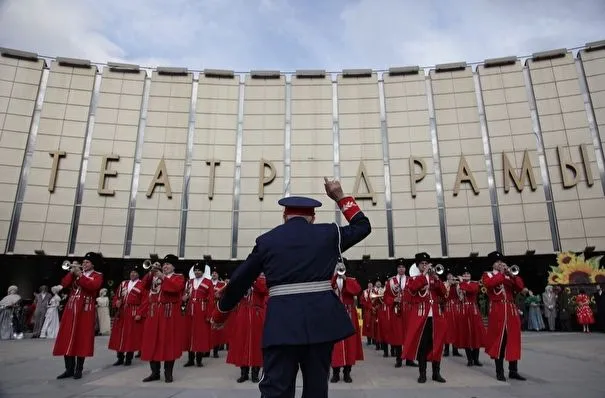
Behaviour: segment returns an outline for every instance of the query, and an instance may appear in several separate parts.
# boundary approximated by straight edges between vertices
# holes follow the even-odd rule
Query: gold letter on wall
[[[594,182],[594,179],[592,174],[592,170],[590,165],[590,161],[588,155],[586,144],[580,144],[580,150],[582,158],[585,173],[586,177],[586,182],[589,187],[593,186]]]
[[[371,199],[373,205],[376,205],[377,201],[376,195],[369,180],[367,176],[367,172],[363,161],[361,161],[358,169],[354,185],[353,191],[353,195],[355,199]],[[362,180],[367,190],[367,193],[360,193],[359,190]]]
[[[218,165],[220,165],[220,160],[213,160],[215,159],[207,161],[206,160],[206,164],[210,166],[209,184],[208,191],[208,197],[211,201],[213,199],[215,180],[215,170]]]
[[[572,188],[577,184],[579,177],[577,166],[566,159],[563,158],[564,154],[563,151],[564,151],[563,147],[559,146],[557,148],[557,152],[560,164],[560,170],[562,178],[564,188]],[[567,168],[574,174],[571,178],[567,172]]]
[[[275,179],[276,175],[276,171],[275,167],[271,162],[264,159],[261,159],[260,163],[259,172],[258,198],[262,201],[264,197],[264,186],[269,184]],[[267,177],[265,174],[265,169],[269,167],[270,173]]]
[[[412,157],[409,158],[410,176],[411,194],[414,199],[416,196],[416,183],[420,182],[426,175],[426,166],[424,160],[420,158]],[[415,166],[416,164],[420,166],[420,171],[417,175]]]
[[[455,197],[458,195],[460,188],[461,182],[469,182],[475,194],[479,194],[479,190],[471,170],[464,156],[465,155],[461,155],[453,193]]]
[[[113,196],[115,194],[115,190],[107,188],[105,188],[105,184],[106,178],[112,176],[114,177],[118,175],[118,171],[108,169],[108,161],[118,161],[120,156],[113,154],[103,156],[100,175],[99,174],[98,190],[98,194],[101,195]]]
[[[48,154],[53,158],[50,178],[49,182],[48,187],[49,192],[54,192],[58,171],[59,162],[60,158],[66,157],[66,152],[58,150],[57,151],[53,151]]]
[[[531,161],[527,150],[524,151],[522,165],[522,169],[518,178],[505,152],[502,153],[503,157],[504,186],[504,192],[509,192],[510,188],[510,180],[512,179],[518,192],[522,192],[525,184],[525,177],[527,174],[532,192],[537,189]]]
[[[165,188],[166,195],[170,200],[172,197],[172,193],[168,175],[166,167],[165,160],[162,158],[159,162],[153,178],[149,185],[146,195],[149,199],[152,195],[156,185],[163,185]]]

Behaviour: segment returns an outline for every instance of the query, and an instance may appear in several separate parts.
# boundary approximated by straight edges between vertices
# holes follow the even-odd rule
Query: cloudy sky
[[[605,0],[283,0],[0,0],[0,46],[36,52],[42,55],[84,58],[99,62],[115,61],[136,63],[146,66],[184,66],[192,69],[221,68],[243,71],[254,69],[276,69],[281,70],[363,68],[385,69],[391,66],[416,65],[427,66],[445,62],[480,61],[486,58],[514,55],[525,55],[538,51],[582,45],[586,42],[605,39]]]

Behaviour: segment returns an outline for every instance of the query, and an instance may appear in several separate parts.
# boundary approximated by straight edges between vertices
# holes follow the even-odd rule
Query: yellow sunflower
[[[559,273],[551,272],[548,277],[548,284],[556,285],[561,284],[568,284],[568,281],[564,280],[563,279],[563,275]]]
[[[593,283],[605,284],[605,269],[598,269],[598,270],[592,272],[591,278]]]
[[[576,262],[572,264],[569,264],[562,269],[562,279],[567,282],[561,282],[564,283],[574,284],[585,283],[592,283],[593,266],[584,262]]]
[[[564,268],[571,265],[575,264],[577,262],[577,258],[574,252],[559,252],[557,256],[557,263],[559,267],[560,268]]]

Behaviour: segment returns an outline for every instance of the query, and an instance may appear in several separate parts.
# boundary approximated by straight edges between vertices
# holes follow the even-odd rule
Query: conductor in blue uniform
[[[318,200],[302,197],[286,197],[277,202],[284,207],[283,224],[258,237],[254,248],[245,261],[233,273],[212,316],[213,327],[221,328],[230,313],[260,274],[264,273],[269,291],[262,345],[263,351],[263,376],[259,385],[262,398],[294,398],[296,377],[300,366],[303,377],[303,398],[328,398],[328,382],[333,344],[352,335],[355,331],[346,309],[332,290],[331,281],[340,254],[361,241],[371,233],[370,221],[363,213],[352,196],[344,196],[340,183],[324,178],[326,194],[337,203],[348,222],[349,226],[339,227],[334,223],[314,224],[315,216],[314,209],[322,205]]]

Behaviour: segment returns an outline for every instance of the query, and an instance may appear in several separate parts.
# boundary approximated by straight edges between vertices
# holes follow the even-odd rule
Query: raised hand
[[[339,201],[341,199],[345,196],[342,189],[340,182],[337,180],[330,180],[329,181],[327,177],[324,177],[324,185],[326,192],[329,197],[335,201]]]

